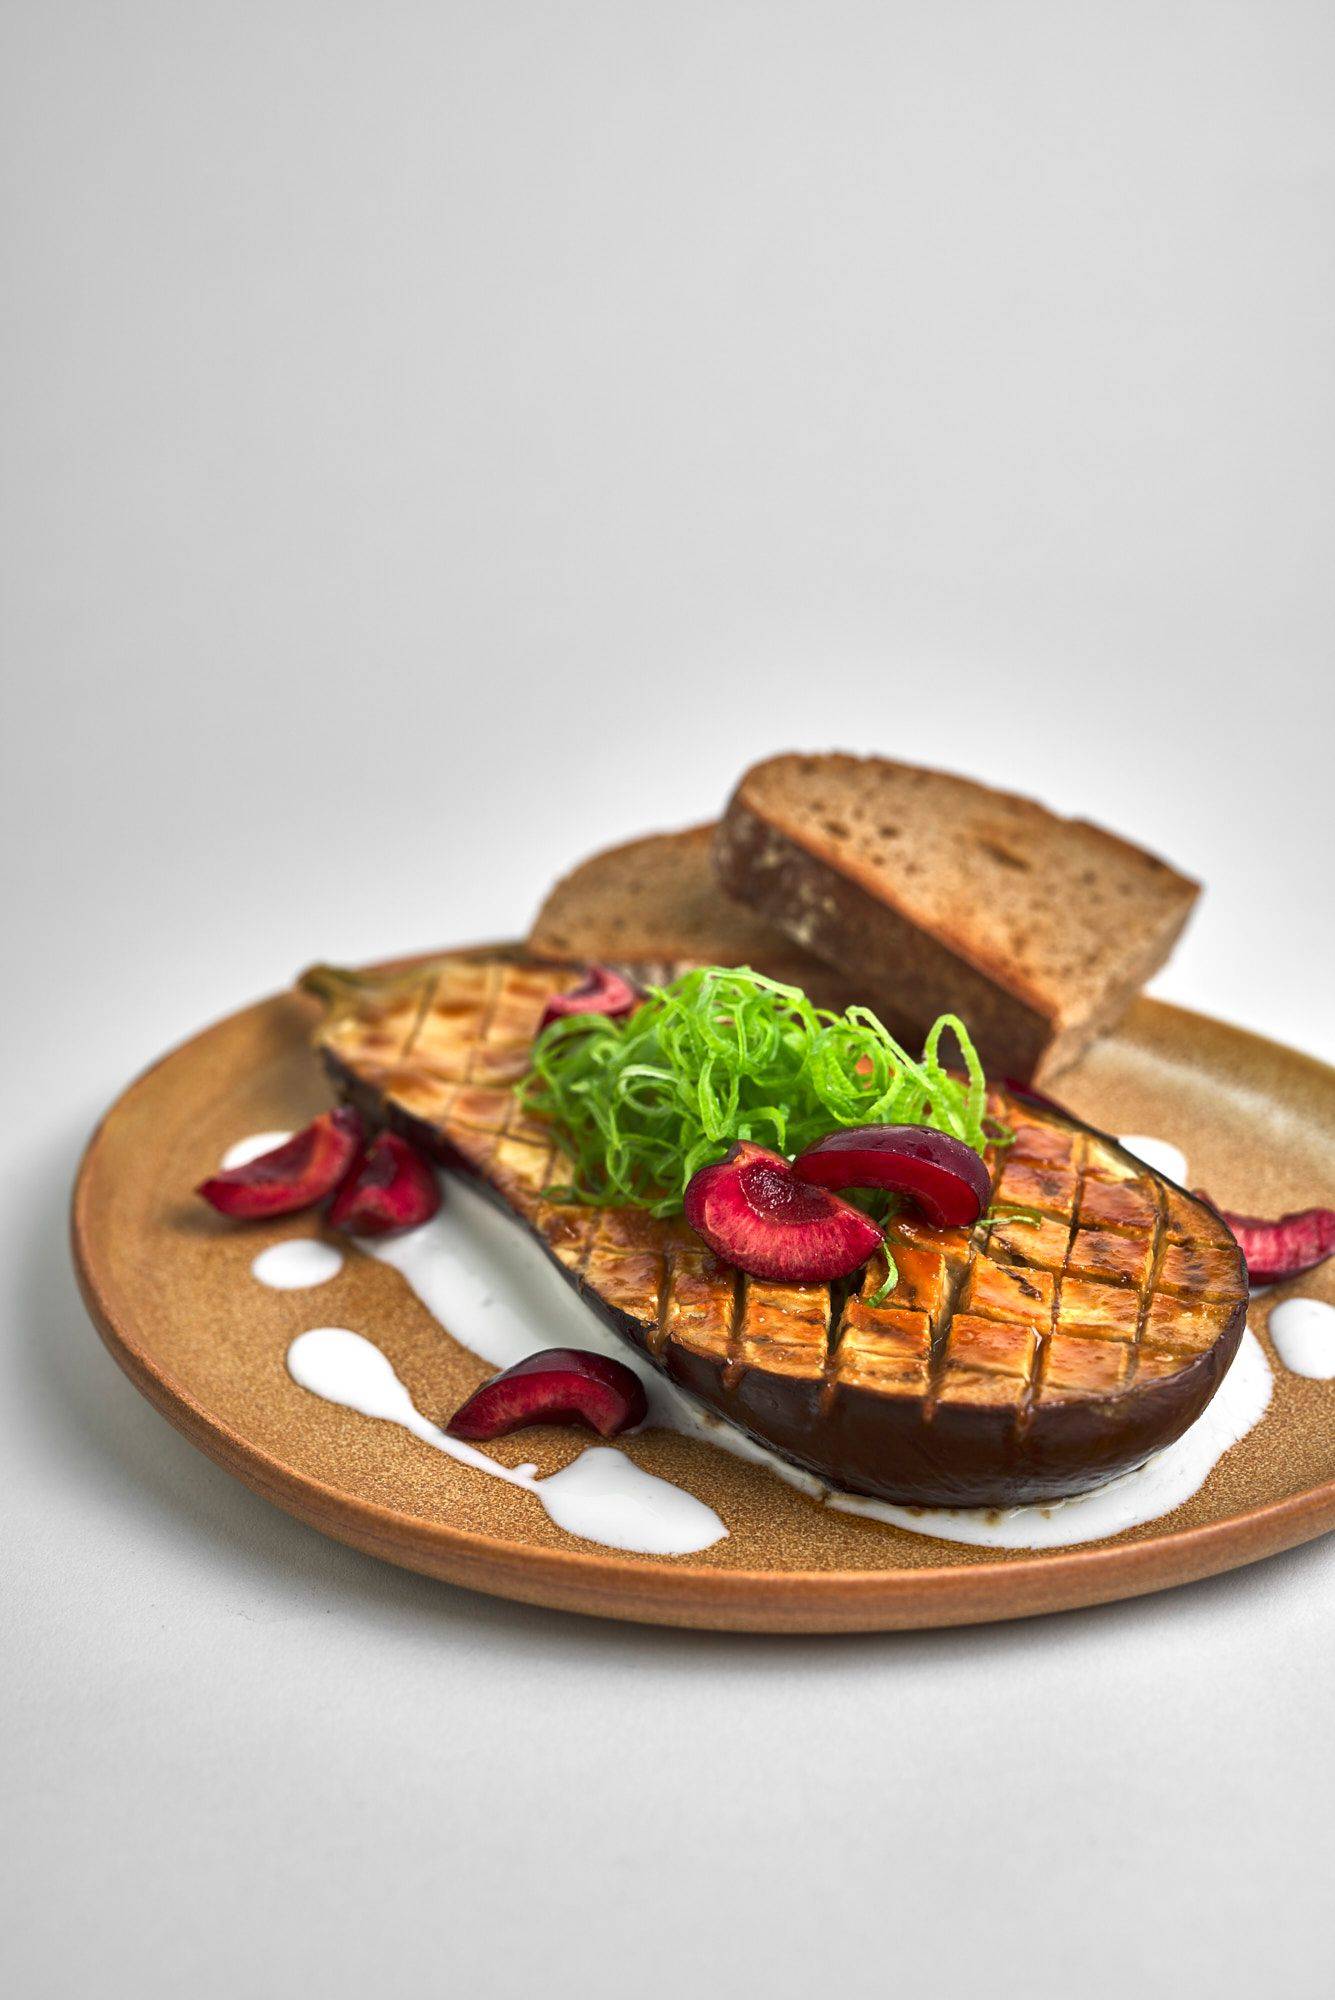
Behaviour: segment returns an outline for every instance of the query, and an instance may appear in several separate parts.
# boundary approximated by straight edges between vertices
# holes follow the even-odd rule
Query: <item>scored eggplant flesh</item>
[[[988,1109],[1014,1136],[988,1153],[994,1205],[1029,1211],[1041,1220],[986,1215],[972,1230],[937,1229],[900,1215],[887,1228],[899,1281],[883,1303],[869,1304],[886,1271],[879,1252],[858,1279],[841,1285],[769,1283],[723,1264],[680,1219],[658,1220],[639,1210],[552,1203],[543,1193],[573,1175],[550,1129],[516,1097],[546,1002],[580,981],[584,969],[501,952],[452,956],[398,974],[364,977],[317,967],[301,983],[327,1007],[315,1041],[341,1094],[480,1183],[530,1229],[601,1318],[710,1410],[834,1486],[904,1504],[1009,1506],[1055,1500],[1100,1485],[1179,1437],[1210,1401],[1239,1345],[1249,1296],[1241,1250],[1217,1213],[1087,1126],[994,1089]]]

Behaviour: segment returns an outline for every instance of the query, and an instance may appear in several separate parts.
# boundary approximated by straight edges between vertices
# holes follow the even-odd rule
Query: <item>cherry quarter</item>
[[[454,1414],[444,1428],[450,1436],[470,1440],[489,1440],[540,1424],[578,1424],[608,1438],[642,1423],[648,1411],[647,1397],[640,1379],[625,1364],[594,1352],[554,1348],[540,1351],[498,1374],[476,1391]]]
[[[685,1192],[684,1215],[690,1226],[727,1263],[750,1276],[794,1283],[825,1283],[861,1268],[883,1241],[883,1231],[860,1210],[803,1181],[781,1155],[747,1142],[733,1147],[725,1160],[695,1173]]]
[[[278,1146],[241,1165],[210,1175],[195,1191],[219,1213],[240,1220],[271,1218],[305,1210],[326,1198],[338,1187],[357,1159],[363,1137],[362,1122],[355,1112],[343,1106],[320,1116]]]
[[[882,1188],[905,1196],[933,1225],[941,1228],[965,1226],[975,1223],[991,1197],[991,1178],[981,1157],[970,1146],[947,1134],[921,1126],[861,1125],[833,1131],[796,1158],[792,1166],[799,1179],[827,1188]]]
[[[620,1019],[634,1011],[642,997],[639,989],[623,976],[609,967],[596,965],[590,967],[584,979],[564,992],[554,993],[547,1000],[540,1017],[539,1026],[542,1030],[553,1022],[587,1014],[597,1014],[612,1019]]]
[[[389,1132],[378,1135],[336,1194],[329,1211],[330,1226],[351,1235],[383,1236],[414,1228],[431,1219],[440,1205],[439,1187],[430,1162],[412,1144]]]
[[[1254,1216],[1223,1212],[1223,1218],[1242,1248],[1252,1282],[1259,1285],[1273,1284],[1304,1274],[1335,1254],[1335,1209],[1314,1207],[1269,1220]]]

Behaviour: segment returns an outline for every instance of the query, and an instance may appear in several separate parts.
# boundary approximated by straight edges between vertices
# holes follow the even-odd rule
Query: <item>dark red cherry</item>
[[[799,1180],[783,1156],[746,1141],[734,1146],[724,1161],[701,1169],[689,1180],[684,1199],[685,1219],[721,1258],[754,1277],[795,1283],[822,1282],[841,1277],[860,1267],[883,1242],[883,1231],[861,1210],[816,1187]]]
[[[484,1384],[455,1413],[444,1427],[450,1436],[473,1441],[488,1441],[535,1424],[581,1424],[608,1438],[642,1423],[647,1412],[647,1398],[641,1379],[622,1362],[590,1351],[556,1348],[537,1352]]]
[[[548,1000],[539,1025],[539,1033],[552,1022],[582,1014],[600,1014],[613,1019],[626,1016],[640,1006],[643,995],[632,982],[609,967],[592,964],[583,983],[564,993],[555,994]]]
[[[1300,1275],[1335,1254],[1335,1210],[1319,1207],[1289,1213],[1273,1221],[1218,1209],[1199,1189],[1196,1195],[1207,1202],[1226,1223],[1242,1250],[1252,1284],[1272,1284]]]
[[[428,1221],[439,1210],[441,1197],[438,1180],[430,1163],[414,1146],[396,1134],[384,1131],[377,1137],[339,1189],[328,1211],[329,1225],[350,1235],[377,1237],[405,1231]]]
[[[827,1188],[882,1188],[909,1197],[935,1227],[962,1227],[975,1222],[991,1199],[991,1178],[980,1156],[960,1140],[931,1128],[915,1126],[869,1125],[838,1129],[823,1137],[794,1161],[793,1171],[801,1181]]]
[[[281,1145],[242,1166],[223,1171],[203,1181],[195,1191],[221,1214],[238,1219],[259,1219],[285,1215],[312,1206],[330,1194],[345,1177],[359,1153],[363,1137],[362,1121],[354,1110],[341,1107],[320,1116]]]

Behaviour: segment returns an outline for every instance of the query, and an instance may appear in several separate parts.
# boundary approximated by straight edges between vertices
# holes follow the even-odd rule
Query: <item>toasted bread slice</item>
[[[534,951],[581,960],[619,964],[647,977],[667,976],[674,970],[703,964],[740,965],[805,989],[816,1004],[843,1008],[855,997],[850,983],[821,960],[800,949],[785,932],[726,894],[711,864],[712,824],[656,834],[595,854],[555,884],[538,912],[527,942]]]
[[[781,755],[752,767],[735,790],[715,840],[715,859],[725,887],[807,949],[882,994],[888,1014],[921,1033],[943,1009],[961,1015],[993,1073],[1029,1078],[1063,1069],[1114,1022],[1169,953],[1198,895],[1198,886],[1153,855],[1084,821],[1062,819],[1035,802],[960,778],[874,757]]]

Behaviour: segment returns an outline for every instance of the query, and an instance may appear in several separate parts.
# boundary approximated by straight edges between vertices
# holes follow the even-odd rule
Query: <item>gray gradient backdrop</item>
[[[552,874],[598,843],[713,813],[742,762],[786,745],[877,747],[1010,783],[1134,833],[1209,881],[1195,925],[1157,991],[1335,1057],[1330,891],[1335,377],[1335,13],[1325,4],[558,4],[9,4],[0,9],[5,281],[0,312],[7,994],[3,1322],[6,1810],[0,1949],[16,1995],[555,1994],[702,1993],[1100,1996],[1331,1991],[1333,1546],[1171,1597],[1022,1627],[855,1642],[737,1642],[584,1625],[450,1593],[326,1544],[227,1481],[138,1401],[84,1324],[64,1262],[62,1204],[79,1141],[118,1085],[165,1046],[320,956],[362,957],[522,927]]]

